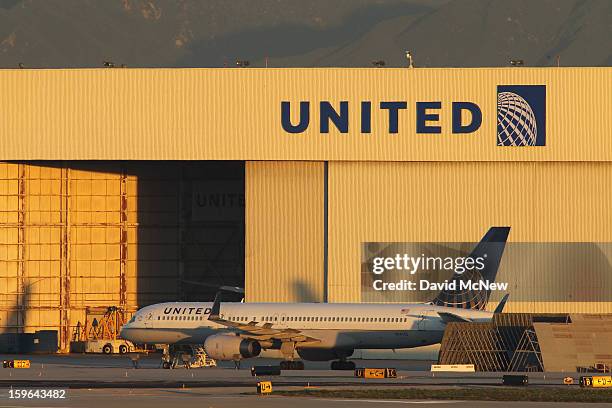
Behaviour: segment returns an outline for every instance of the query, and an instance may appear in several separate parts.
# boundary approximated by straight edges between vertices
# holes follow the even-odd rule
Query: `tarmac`
[[[257,381],[272,381],[274,390],[301,390],[307,387],[326,389],[413,387],[424,388],[483,387],[500,387],[501,373],[433,373],[429,371],[431,361],[388,360],[384,361],[356,360],[357,367],[381,368],[392,367],[397,369],[398,379],[364,379],[354,377],[353,371],[330,371],[328,362],[306,362],[305,370],[283,371],[281,376],[267,377],[253,377],[250,371],[251,365],[278,365],[279,360],[257,359],[244,361],[238,370],[229,362],[221,362],[217,368],[160,369],[160,355],[156,354],[140,358],[138,369],[133,368],[132,361],[126,356],[74,355],[0,355],[0,359],[30,359],[30,369],[0,369],[0,407],[93,407],[122,406],[151,408],[172,406],[181,407],[288,407],[356,407],[384,404],[413,404],[441,407],[515,406],[520,403],[506,402],[389,400],[315,399],[311,397],[260,396],[255,394]],[[66,389],[66,399],[11,399],[8,391],[12,389]],[[548,387],[554,392],[555,387],[564,387],[563,378],[569,375],[578,378],[577,373],[531,373],[529,377],[530,385]],[[538,403],[520,402],[521,407],[557,407],[560,403]],[[563,404],[563,406],[580,406],[580,404]],[[603,404],[589,404],[589,407],[596,407]]]

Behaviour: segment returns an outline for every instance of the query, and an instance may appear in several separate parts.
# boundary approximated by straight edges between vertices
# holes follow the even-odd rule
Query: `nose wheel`
[[[341,360],[337,361],[332,361],[331,364],[331,370],[355,370],[356,366],[354,362],[352,361]]]

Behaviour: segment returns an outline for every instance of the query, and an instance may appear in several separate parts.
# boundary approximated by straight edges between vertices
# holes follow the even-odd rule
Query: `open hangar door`
[[[34,333],[43,330],[57,333],[58,348],[67,352],[78,322],[84,322],[87,308],[116,306],[129,313],[151,303],[182,300],[211,300],[219,285],[244,286],[244,161],[148,162],[10,162],[0,163],[0,282],[5,289],[0,295],[0,351],[26,351]]]

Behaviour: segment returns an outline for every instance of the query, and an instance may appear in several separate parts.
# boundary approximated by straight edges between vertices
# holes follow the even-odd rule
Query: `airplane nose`
[[[125,324],[121,329],[119,335],[121,338],[129,340],[129,336],[130,332],[129,324]]]

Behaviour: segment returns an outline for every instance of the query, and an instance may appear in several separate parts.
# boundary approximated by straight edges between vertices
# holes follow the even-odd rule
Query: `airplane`
[[[484,259],[484,268],[454,273],[449,281],[457,283],[457,290],[442,290],[431,302],[402,304],[334,303],[255,303],[221,302],[219,292],[213,302],[175,302],[150,305],[139,310],[121,330],[120,336],[137,344],[202,345],[208,356],[217,360],[232,360],[238,364],[240,360],[259,356],[263,349],[279,350],[285,360],[280,363],[281,369],[304,369],[303,361],[294,361],[295,352],[302,360],[317,361],[332,361],[331,370],[351,370],[355,368],[354,362],[346,360],[358,349],[397,349],[418,347],[440,343],[448,322],[489,322],[495,313],[501,313],[509,296],[506,294],[493,313],[485,310],[491,291],[485,288],[459,289],[461,282],[487,281],[494,282],[505,247],[510,227],[491,227],[469,256]]]

